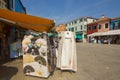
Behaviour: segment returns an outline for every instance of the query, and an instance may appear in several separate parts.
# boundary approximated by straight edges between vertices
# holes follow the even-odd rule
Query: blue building
[[[23,5],[21,1],[22,0],[9,0],[8,3],[8,9],[10,9],[12,11],[23,13],[27,14],[26,13],[26,9]]]
[[[17,47],[17,44],[15,44],[19,42],[16,40],[20,39],[21,33],[22,35],[22,29],[21,31],[19,27],[19,30],[16,26],[15,28],[14,25],[8,25],[8,23],[6,24],[5,22],[1,22],[0,20],[0,60],[3,59],[8,59],[8,57],[12,58],[16,58],[20,55],[18,54],[21,50],[21,46],[18,53],[18,51],[16,47]],[[21,1],[22,0],[0,0],[0,9],[4,9],[12,11],[26,14],[26,10]],[[4,37],[4,35],[6,36],[8,37]],[[4,29],[4,33],[3,31]],[[19,45],[20,47],[20,44]],[[5,45],[7,46],[4,46]]]
[[[16,31],[18,33],[17,36],[21,34],[21,31],[20,30],[15,28],[16,27],[11,27],[10,31],[11,35],[10,42],[10,58],[17,58],[19,55],[17,50],[15,50],[15,47],[18,45],[14,45],[18,42],[15,42],[16,36]],[[7,4],[8,2],[8,9],[12,11],[26,14],[26,10],[21,1],[22,0],[8,0]]]
[[[116,18],[115,18],[111,20],[110,29],[111,30],[113,30],[120,29],[120,17]]]

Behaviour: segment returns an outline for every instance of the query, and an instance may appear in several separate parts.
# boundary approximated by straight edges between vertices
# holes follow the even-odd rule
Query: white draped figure
[[[57,65],[57,68],[60,68],[62,70],[68,70],[75,71],[76,73],[77,69],[77,58],[76,54],[77,56],[76,51],[76,46],[75,37],[75,33],[70,31],[62,31],[64,32],[60,32],[59,37],[60,37],[58,49]]]

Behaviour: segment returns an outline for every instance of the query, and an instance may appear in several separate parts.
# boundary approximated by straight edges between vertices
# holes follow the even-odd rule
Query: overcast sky
[[[120,16],[120,0],[21,0],[23,4],[26,8],[27,14],[33,15],[36,16],[50,19],[55,20],[55,23],[58,24],[65,23],[75,19],[79,18],[83,16],[88,16],[96,18],[100,18],[103,14],[107,17],[111,17],[111,18],[115,17]]]

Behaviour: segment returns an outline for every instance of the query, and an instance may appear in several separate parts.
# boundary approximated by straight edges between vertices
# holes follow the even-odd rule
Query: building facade
[[[0,8],[7,9],[8,9],[8,1],[6,0],[0,0]]]
[[[110,30],[113,30],[120,29],[120,17],[116,18],[115,18],[111,20],[110,26]]]
[[[87,24],[91,23],[97,20],[97,19],[90,17],[80,17],[82,18],[76,19],[67,23],[66,26],[67,31],[72,31],[76,33],[76,38],[81,39],[81,40],[85,39],[87,34],[86,33],[87,28]]]
[[[106,32],[110,30],[110,20],[112,19],[108,18],[104,17],[105,18],[100,18],[102,19],[98,20],[98,26],[97,24],[98,30],[98,32]]]
[[[106,17],[102,17],[102,18],[93,23],[88,24],[87,27],[87,35],[88,39],[87,40],[91,43],[97,43],[102,44],[100,43],[105,44],[120,44],[120,17],[112,19]]]
[[[95,22],[91,23],[87,25],[87,35],[97,32],[106,32],[110,30],[110,21],[111,19],[104,16],[101,16],[103,17]]]
[[[9,0],[8,5],[9,3],[8,8],[9,9],[12,11],[23,13],[27,14],[26,13],[26,10],[21,1],[22,0]]]
[[[97,28],[98,24],[97,22],[94,22],[87,25],[87,35],[97,32],[98,32],[98,26]]]
[[[16,37],[16,32],[20,34],[17,35],[21,35],[22,31],[23,30],[17,29],[18,28],[13,25],[10,25],[6,22],[2,21],[4,20],[1,16],[0,19],[1,17],[0,22],[0,60],[3,59],[7,58],[7,59],[12,55],[14,59],[14,56],[18,56],[19,55],[15,53],[17,52],[15,52],[13,47],[11,47],[11,43],[13,43],[15,41]],[[21,0],[0,0],[0,5],[1,11],[6,9],[9,10],[16,12],[22,13],[26,13],[26,9],[24,7],[21,2]],[[9,23],[9,20],[8,21]]]

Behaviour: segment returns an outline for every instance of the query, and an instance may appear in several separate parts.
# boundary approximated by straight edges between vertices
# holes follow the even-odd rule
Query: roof
[[[71,23],[71,22],[79,20],[85,18],[93,19],[97,20],[97,18],[90,17],[82,16],[82,17],[75,19],[72,20],[67,22],[66,24]]]
[[[21,27],[34,30],[39,31],[49,31],[54,25],[54,21],[49,19],[42,18],[30,15],[22,14],[24,13],[19,13],[7,10],[3,9],[0,9],[0,17],[1,19],[0,20],[7,22],[13,22],[13,24],[14,24]]]
[[[105,21],[110,21],[112,19],[110,18],[109,18],[106,17],[102,18],[94,22],[87,24],[88,25],[95,24]]]
[[[116,18],[111,19],[114,20],[119,20],[120,18],[120,16]]]
[[[103,18],[102,18],[96,21],[96,22],[100,23],[98,22],[108,21],[112,19],[110,18],[105,17]]]
[[[97,21],[90,23],[86,24],[88,25],[93,25],[97,24]]]

